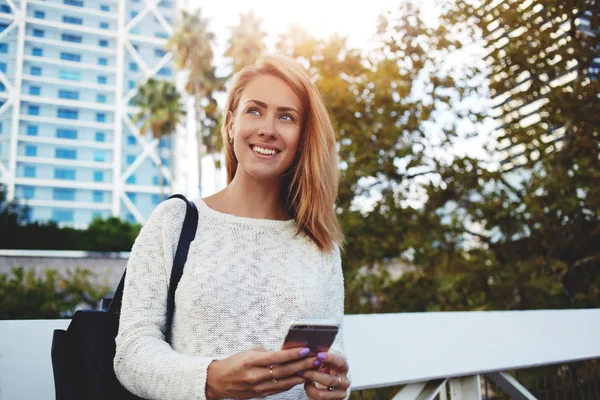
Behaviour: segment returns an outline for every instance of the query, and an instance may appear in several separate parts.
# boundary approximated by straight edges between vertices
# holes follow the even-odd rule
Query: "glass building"
[[[164,182],[165,195],[170,192],[174,175],[170,162],[171,139],[153,140],[150,134],[142,137],[131,118],[137,110],[130,104],[137,86],[147,78],[174,80],[171,54],[164,51],[176,13],[176,1],[116,0],[0,0],[0,182],[7,186],[9,198],[25,199],[32,211],[31,220],[53,220],[68,226],[85,227],[95,217],[117,216],[128,221],[144,222],[162,198],[160,180]]]

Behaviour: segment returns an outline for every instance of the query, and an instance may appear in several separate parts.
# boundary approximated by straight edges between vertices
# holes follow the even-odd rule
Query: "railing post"
[[[522,400],[536,400],[536,397],[532,394],[513,377],[505,372],[493,372],[486,375],[506,393],[510,395],[511,399]]]
[[[459,378],[454,378],[449,380],[450,392],[450,400],[481,400],[481,384],[479,375],[475,375]]]

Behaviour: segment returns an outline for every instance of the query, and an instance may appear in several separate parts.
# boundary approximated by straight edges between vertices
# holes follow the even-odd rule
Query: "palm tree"
[[[198,163],[200,196],[202,196],[201,189],[201,182],[202,172],[201,161],[206,145],[208,154],[214,152],[218,138],[217,131],[218,109],[214,94],[219,91],[224,90],[224,80],[216,77],[213,62],[214,55],[212,49],[215,44],[215,34],[208,30],[208,19],[202,18],[200,8],[193,13],[183,12],[177,31],[171,36],[166,46],[167,51],[173,51],[176,68],[188,71],[186,90],[194,98],[195,108],[196,132],[198,147]]]
[[[145,135],[149,130],[152,134],[153,138],[159,140],[172,134],[180,120],[186,114],[185,110],[181,107],[181,96],[177,91],[175,86],[171,81],[156,80],[151,78],[146,82],[138,87],[138,92],[133,99],[133,104],[139,108],[139,112],[132,117],[134,123],[142,122],[140,129],[141,135]],[[164,178],[161,174],[159,168],[160,193],[162,201],[164,198]],[[170,156],[170,164],[173,165],[173,157],[174,149],[171,147]],[[161,147],[161,161],[163,158],[164,147]]]
[[[254,64],[259,57],[265,52],[266,48],[264,41],[267,34],[262,30],[261,25],[263,20],[255,15],[252,10],[244,14],[240,14],[240,20],[238,25],[230,28],[231,32],[231,36],[228,42],[228,48],[224,55],[232,59],[233,73],[237,72],[245,66]]]

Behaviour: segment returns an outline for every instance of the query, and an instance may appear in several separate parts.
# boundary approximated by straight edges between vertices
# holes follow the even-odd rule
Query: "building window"
[[[39,106],[35,105],[29,105],[28,108],[28,114],[31,115],[39,115]]]
[[[82,43],[82,37],[77,35],[63,33],[61,36],[62,40],[67,42],[78,43]]]
[[[160,38],[167,39],[169,38],[169,34],[165,32],[155,32],[154,36]]]
[[[127,155],[127,164],[129,165],[133,164],[136,158],[136,156],[134,155]]]
[[[79,7],[83,7],[83,1],[81,0],[63,0],[63,3],[66,5],[76,6]]]
[[[164,67],[160,69],[157,74],[159,75],[166,76],[171,76],[172,74],[172,70],[170,68]]]
[[[82,25],[83,23],[82,19],[80,18],[69,16],[63,16],[62,19],[63,22],[66,23],[78,25]]]
[[[52,218],[55,222],[64,223],[72,223],[74,220],[74,211],[70,210],[64,210],[54,209],[52,213]],[[65,0],[65,4],[68,1],[74,1],[72,0]]]
[[[33,36],[36,37],[43,38],[44,36],[44,30],[38,29],[34,29],[33,32]]]
[[[106,95],[102,94],[97,94],[96,99],[97,103],[106,103]]]
[[[67,99],[78,100],[79,98],[79,92],[75,91],[67,90],[60,89],[62,90],[59,90],[58,97],[60,98]]]
[[[38,134],[38,126],[28,125],[27,128],[26,134],[29,136],[37,136]]]
[[[39,86],[30,86],[29,90],[29,94],[34,95],[40,95],[40,93],[41,91]]]
[[[35,56],[39,56],[39,57],[43,56],[43,50],[40,48],[32,48],[32,55]]]
[[[160,202],[159,195],[155,194],[153,194],[152,197],[152,201],[153,205],[158,205]]]
[[[75,180],[76,175],[76,171],[73,169],[66,169],[57,168],[54,172],[54,178],[60,180]]]
[[[129,70],[132,71],[138,71],[138,64],[134,62],[130,62],[129,65]]]
[[[127,184],[136,184],[136,178],[135,174],[133,174],[129,176],[126,181]]]
[[[131,135],[128,135],[127,138],[127,144],[130,145],[135,145],[137,141],[136,140],[135,136]]]
[[[110,11],[110,7],[107,5],[103,4],[100,6],[100,10],[105,12],[109,12]]]
[[[105,76],[98,76],[97,79],[97,83],[100,84],[106,84],[107,82],[107,77]]]
[[[4,43],[0,43],[0,53],[7,53],[8,51],[8,44]]]
[[[138,15],[138,11],[133,10],[133,11],[130,12],[130,16],[132,19],[136,17]]]
[[[96,122],[106,122],[106,114],[104,113],[96,113]]]
[[[131,33],[129,34],[139,34],[140,32],[139,27],[135,26],[137,27],[132,27],[129,32]]]
[[[75,81],[79,81],[81,80],[81,76],[79,72],[61,70],[60,72],[59,70],[59,78],[62,79]]]
[[[165,54],[164,50],[163,50],[159,48],[155,48],[154,51],[155,56],[157,57],[161,57],[165,56]]]
[[[136,85],[134,81],[130,80],[128,83],[129,90],[130,89],[136,88],[135,87]]]
[[[5,23],[0,23],[0,32],[4,31],[9,25]]]
[[[0,62],[0,71],[4,73],[6,73],[7,66],[6,63],[2,62]]]
[[[153,176],[152,182],[154,182],[151,184],[155,185],[158,185],[159,184],[158,177],[159,176]]]
[[[71,149],[57,148],[55,151],[55,158],[75,160],[77,157],[77,152],[75,149]]]
[[[4,4],[0,5],[0,12],[7,13],[11,13],[11,9],[8,5]]]
[[[34,76],[41,76],[42,72],[42,68],[41,67],[33,66],[30,69],[30,74]]]
[[[101,65],[105,66],[109,63],[107,63],[107,59],[103,57],[99,57],[98,60],[98,64]]]
[[[135,193],[127,192],[127,196],[131,202],[135,204],[136,200],[136,195]]]
[[[93,201],[97,203],[101,203],[104,201],[103,196],[104,193],[101,191],[93,191]]]
[[[23,190],[23,198],[26,199],[32,199],[34,196],[34,187],[28,186],[24,186],[22,190]]]
[[[38,156],[37,155],[37,147],[33,145],[26,145],[25,148],[25,156],[34,157]]]
[[[99,162],[104,162],[105,160],[105,152],[100,150],[96,150],[94,154],[94,161]]]
[[[78,134],[78,130],[60,128],[56,130],[56,136],[57,138],[68,139],[77,139]]]
[[[159,147],[162,148],[167,148],[168,146],[168,142],[166,138],[161,138],[159,143]]]
[[[35,166],[25,166],[24,169],[24,176],[27,177],[35,177],[36,175],[36,170]]]
[[[69,119],[77,120],[78,118],[78,111],[74,109],[69,109],[59,108],[57,112],[57,116],[58,118]]]
[[[75,191],[74,189],[66,188],[54,188],[53,191],[53,200],[64,201],[74,201],[75,199]]]
[[[102,39],[100,39],[98,43],[99,46],[102,47],[108,47],[108,40]]]
[[[82,61],[81,60],[81,55],[79,54],[69,53],[65,52],[61,52],[60,55],[60,59],[63,60],[78,62]]]
[[[173,5],[172,1],[164,0],[157,5],[160,7],[172,8],[173,6]]]
[[[105,30],[109,29],[109,24],[106,22],[100,22],[100,29],[105,29]]]
[[[105,142],[105,133],[103,132],[96,132],[95,137],[95,141],[98,142]]]
[[[101,171],[94,171],[93,178],[94,182],[102,182],[104,181],[103,172]]]
[[[40,19],[45,19],[45,12],[37,10],[35,11],[34,12],[34,17]]]

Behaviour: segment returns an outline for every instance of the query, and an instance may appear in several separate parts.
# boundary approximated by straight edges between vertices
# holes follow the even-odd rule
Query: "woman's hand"
[[[336,354],[330,353],[318,353],[318,360],[324,362],[320,370],[309,370],[304,372],[303,377],[307,381],[305,384],[305,390],[309,399],[318,400],[340,400],[346,398],[347,394],[347,390],[350,386],[350,382],[347,376],[349,367],[344,358]],[[321,387],[317,388],[314,383],[319,383]]]
[[[299,384],[306,382],[298,373],[315,367],[316,357],[306,357],[310,349],[298,348],[268,352],[263,348],[255,348],[247,351],[235,354],[223,360],[216,360],[211,363],[208,369],[206,388],[206,399],[234,398],[240,399],[264,397],[286,391]]]

